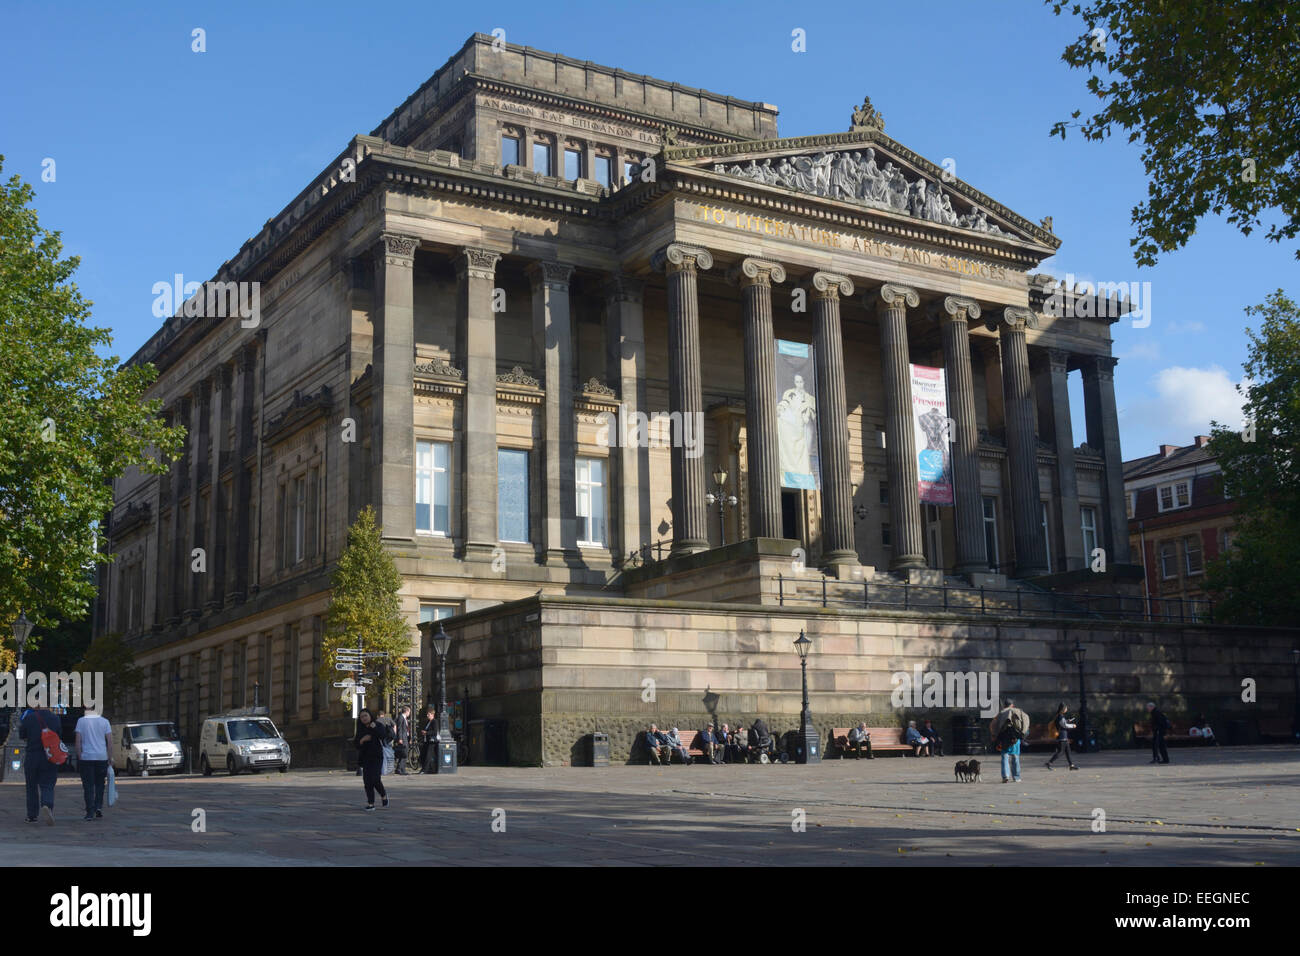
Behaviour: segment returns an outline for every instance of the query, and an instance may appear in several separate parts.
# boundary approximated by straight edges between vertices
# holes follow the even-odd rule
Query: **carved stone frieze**
[[[583,391],[587,393],[604,396],[611,397],[615,396],[615,390],[601,382],[593,376],[583,386]]]
[[[519,385],[536,388],[541,388],[540,380],[523,370],[521,366],[515,366],[510,372],[497,374],[497,383],[504,384]]]
[[[440,377],[462,379],[464,374],[462,370],[451,365],[447,360],[436,357],[427,362],[416,364],[413,371],[418,375],[429,375]]]

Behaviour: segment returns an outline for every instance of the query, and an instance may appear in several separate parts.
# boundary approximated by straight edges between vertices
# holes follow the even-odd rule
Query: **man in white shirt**
[[[108,766],[112,757],[112,730],[109,722],[103,717],[88,709],[85,715],[78,720],[75,727],[75,741],[86,809],[84,820],[101,818]]]

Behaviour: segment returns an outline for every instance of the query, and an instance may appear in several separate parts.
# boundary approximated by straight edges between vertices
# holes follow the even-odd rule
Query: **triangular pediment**
[[[1051,254],[1061,243],[1050,231],[1050,219],[1038,226],[955,177],[951,172],[906,149],[875,128],[847,133],[782,139],[745,141],[703,147],[667,148],[664,154],[665,162],[753,184],[920,220],[936,225],[976,233],[985,238],[1001,238],[1029,243]]]

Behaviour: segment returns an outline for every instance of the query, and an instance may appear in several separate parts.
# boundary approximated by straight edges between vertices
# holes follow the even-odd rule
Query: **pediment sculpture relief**
[[[985,211],[977,209],[959,216],[948,194],[939,183],[932,183],[921,177],[909,182],[902,170],[891,161],[878,166],[874,148],[863,151],[821,152],[812,154],[751,161],[746,165],[716,163],[712,171],[829,198],[854,202],[903,213],[933,222],[996,235],[1009,234],[987,221]]]

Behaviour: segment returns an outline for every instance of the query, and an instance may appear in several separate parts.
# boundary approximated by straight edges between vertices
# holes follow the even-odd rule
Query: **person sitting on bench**
[[[944,756],[942,746],[942,740],[934,729],[931,720],[928,719],[924,721],[924,728],[922,732],[930,741],[931,750],[933,754],[940,757]]]
[[[1218,744],[1213,731],[1209,724],[1207,719],[1203,713],[1199,713],[1189,729],[1189,736],[1201,739],[1208,743]]]
[[[673,727],[671,731],[666,738],[667,743],[671,750],[678,754],[683,765],[690,765],[691,759],[688,750],[684,745],[679,735],[678,728]]]
[[[861,722],[856,727],[849,729],[848,738],[849,748],[855,751],[855,759],[861,759],[865,747],[867,759],[874,759],[869,732],[867,730],[865,722]]]
[[[770,730],[762,717],[756,719],[751,727],[749,735],[749,750],[753,759],[757,759],[759,755],[771,749],[772,741]]]
[[[719,737],[715,732],[713,724],[708,724],[700,735],[703,750],[705,755],[712,764],[721,764],[721,757]]]
[[[927,756],[931,756],[930,741],[917,730],[915,720],[909,720],[908,727],[905,736],[904,742],[913,747],[913,755],[919,757],[924,753]]]
[[[747,762],[749,753],[748,731],[740,724],[732,734],[728,749],[733,762]]]
[[[669,761],[669,753],[665,735],[657,729],[657,725],[652,724],[649,730],[644,733],[644,742],[649,758],[650,763],[656,765]]]

